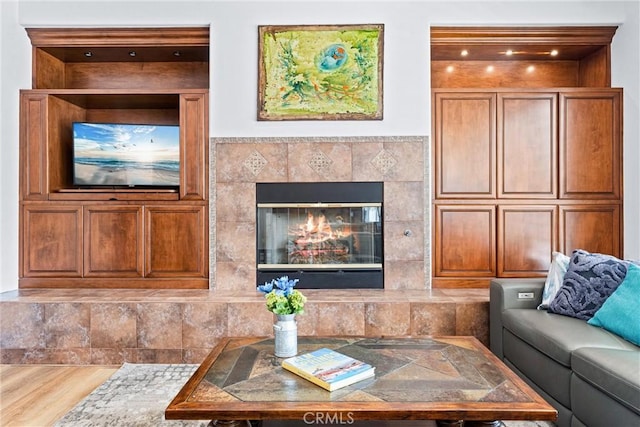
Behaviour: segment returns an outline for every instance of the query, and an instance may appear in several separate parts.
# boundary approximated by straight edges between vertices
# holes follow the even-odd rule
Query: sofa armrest
[[[490,329],[490,350],[501,359],[503,359],[503,343],[502,338],[503,333],[502,312],[507,309],[519,308],[520,309],[536,309],[541,302],[545,279],[543,278],[535,278],[531,279],[495,279],[490,282],[490,311],[489,315]]]

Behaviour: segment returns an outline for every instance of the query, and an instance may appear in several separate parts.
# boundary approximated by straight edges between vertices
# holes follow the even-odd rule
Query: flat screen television
[[[180,174],[179,125],[169,125],[103,123],[73,122],[73,167],[74,185],[82,187],[106,186],[121,187],[178,187]]]

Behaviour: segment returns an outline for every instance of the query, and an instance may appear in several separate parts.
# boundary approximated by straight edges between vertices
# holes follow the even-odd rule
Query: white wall
[[[18,3],[0,1],[0,290],[8,290],[17,288],[18,266],[18,214],[19,210],[18,199],[18,169],[19,89],[30,87],[30,48],[30,41],[24,39],[24,31],[18,23]]]
[[[613,84],[625,88],[625,257],[640,258],[640,180],[637,166],[640,162],[639,100],[639,4],[637,0],[624,2],[596,1],[541,2],[537,1],[470,2],[417,0],[404,2],[388,1],[315,2],[305,1],[203,1],[199,2],[159,1],[120,2],[102,1],[70,2],[29,0],[16,3],[2,3],[2,45],[0,52],[4,66],[1,81],[3,116],[1,132],[2,150],[1,164],[2,218],[0,232],[2,239],[2,261],[0,275],[0,290],[15,289],[17,285],[18,173],[18,90],[30,86],[30,49],[24,26],[118,26],[211,25],[211,136],[327,136],[430,135],[430,108],[429,25],[622,25],[613,42]],[[257,90],[257,26],[281,24],[350,24],[385,23],[384,70],[384,121],[323,121],[258,122],[256,118]]]

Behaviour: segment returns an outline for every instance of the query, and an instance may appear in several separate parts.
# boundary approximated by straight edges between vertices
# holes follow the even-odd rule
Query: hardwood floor
[[[119,366],[105,366],[95,365],[83,366],[45,365],[0,365],[0,425],[4,427],[14,426],[27,427],[51,426],[77,403],[90,393],[118,370]]]

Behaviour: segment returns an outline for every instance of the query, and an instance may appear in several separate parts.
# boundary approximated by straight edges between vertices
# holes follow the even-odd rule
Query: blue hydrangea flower
[[[300,279],[295,279],[289,280],[288,276],[283,276],[279,278],[275,279],[270,282],[265,282],[264,284],[257,287],[258,291],[265,293],[268,293],[274,291],[277,295],[281,295],[287,297],[292,293],[293,289],[299,280]]]

